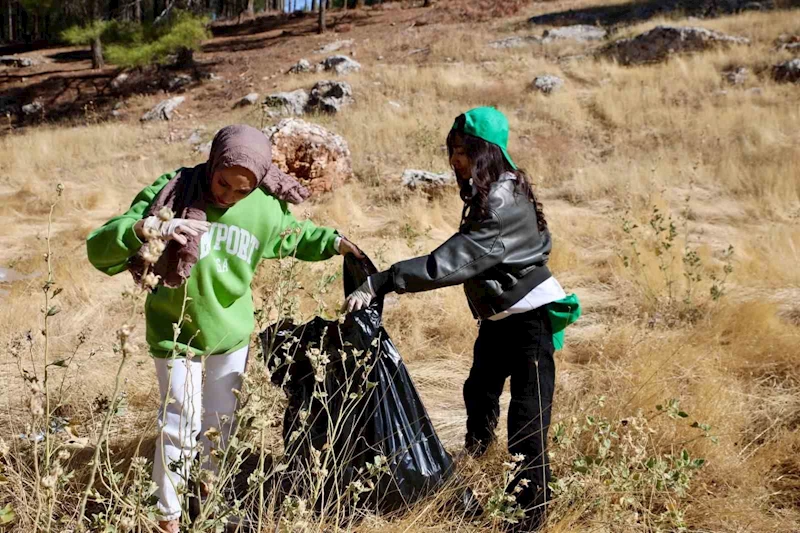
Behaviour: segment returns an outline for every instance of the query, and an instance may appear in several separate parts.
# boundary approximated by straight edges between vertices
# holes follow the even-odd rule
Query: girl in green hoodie
[[[362,256],[358,248],[334,230],[294,219],[286,204],[302,202],[309,194],[302,186],[272,164],[270,141],[262,132],[246,125],[224,127],[215,137],[208,162],[164,175],[137,195],[129,210],[91,233],[87,241],[88,260],[99,270],[112,276],[128,269],[137,281],[152,289],[145,302],[146,339],[154,359],[163,403],[159,411],[159,434],[152,475],[158,486],[160,526],[165,532],[178,532],[181,509],[178,488],[186,485],[189,465],[200,441],[205,456],[212,446],[205,434],[211,427],[219,429],[223,447],[231,430],[236,401],[233,391],[239,389],[246,364],[249,339],[254,327],[254,311],[250,283],[260,259],[290,257],[308,261],[326,260],[338,253]],[[148,236],[158,236],[167,243],[160,258],[153,264],[152,247],[143,245]],[[168,467],[172,462],[182,465],[176,472]]]

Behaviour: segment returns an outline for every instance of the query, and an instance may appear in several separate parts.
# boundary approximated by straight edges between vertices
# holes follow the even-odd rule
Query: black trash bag
[[[448,485],[447,490],[452,491],[453,503],[464,513],[474,517],[482,512],[472,492],[455,484],[453,461],[439,439],[400,355],[382,325],[383,298],[377,298],[369,307],[348,315],[342,323],[318,318],[299,326],[287,321],[272,325],[260,335],[264,355],[274,383],[282,387],[288,398],[283,431],[288,468],[286,473],[296,480],[291,492],[302,494],[316,480],[308,472],[316,457],[323,457],[320,467],[329,470],[322,500],[329,502],[352,497],[351,482],[371,481],[375,488],[356,497],[357,506],[385,513],[403,510]],[[347,255],[344,260],[344,294],[351,293],[376,271],[371,261]],[[378,466],[385,474],[370,477]],[[376,458],[386,457],[386,465],[376,464]]]

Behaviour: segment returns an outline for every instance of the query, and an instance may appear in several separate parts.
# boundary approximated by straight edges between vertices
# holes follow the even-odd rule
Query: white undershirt
[[[489,320],[494,321],[500,320],[514,314],[525,313],[566,297],[566,294],[557,280],[551,276],[532,290],[520,300],[508,309],[504,311],[489,317]]]

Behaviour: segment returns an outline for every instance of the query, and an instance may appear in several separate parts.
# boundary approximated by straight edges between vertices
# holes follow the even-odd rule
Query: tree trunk
[[[104,68],[104,61],[102,51],[102,44],[100,36],[98,36],[91,42],[92,62],[92,69],[100,69]]]
[[[141,0],[135,0],[134,9],[134,21],[138,23],[142,23],[142,9]]]
[[[355,8],[363,8],[364,6],[364,0],[356,0],[355,4]]]
[[[14,37],[14,29],[12,11],[12,0],[7,0],[7,6],[8,28],[8,41],[13,43]]]
[[[194,57],[194,50],[185,47],[179,49],[176,60],[176,66],[180,68],[187,68],[195,66]]]
[[[318,0],[312,0],[312,5],[311,9],[312,13],[318,11]]]
[[[319,5],[319,22],[318,33],[321,34],[325,33],[326,29],[325,24],[326,0],[320,0]]]
[[[248,0],[247,9],[246,11],[248,16],[252,16],[255,14],[254,1],[255,0]]]

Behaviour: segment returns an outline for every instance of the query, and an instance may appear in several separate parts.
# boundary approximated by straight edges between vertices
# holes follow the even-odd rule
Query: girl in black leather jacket
[[[546,266],[552,243],[541,204],[537,201],[526,174],[515,166],[507,152],[508,124],[505,116],[494,108],[476,108],[458,117],[447,139],[450,163],[456,175],[465,206],[460,231],[429,255],[397,263],[388,270],[374,275],[348,298],[346,306],[352,311],[366,307],[376,296],[390,293],[419,292],[463,283],[470,308],[480,323],[479,335],[475,344],[473,365],[464,387],[464,399],[468,416],[465,450],[475,457],[483,455],[494,439],[499,415],[499,399],[507,377],[511,382],[511,400],[508,416],[508,449],[521,469],[509,489],[526,513],[522,530],[535,530],[544,522],[549,493],[550,474],[546,446],[555,381],[554,348],[554,328],[549,311],[552,303],[564,300],[566,294]]]

